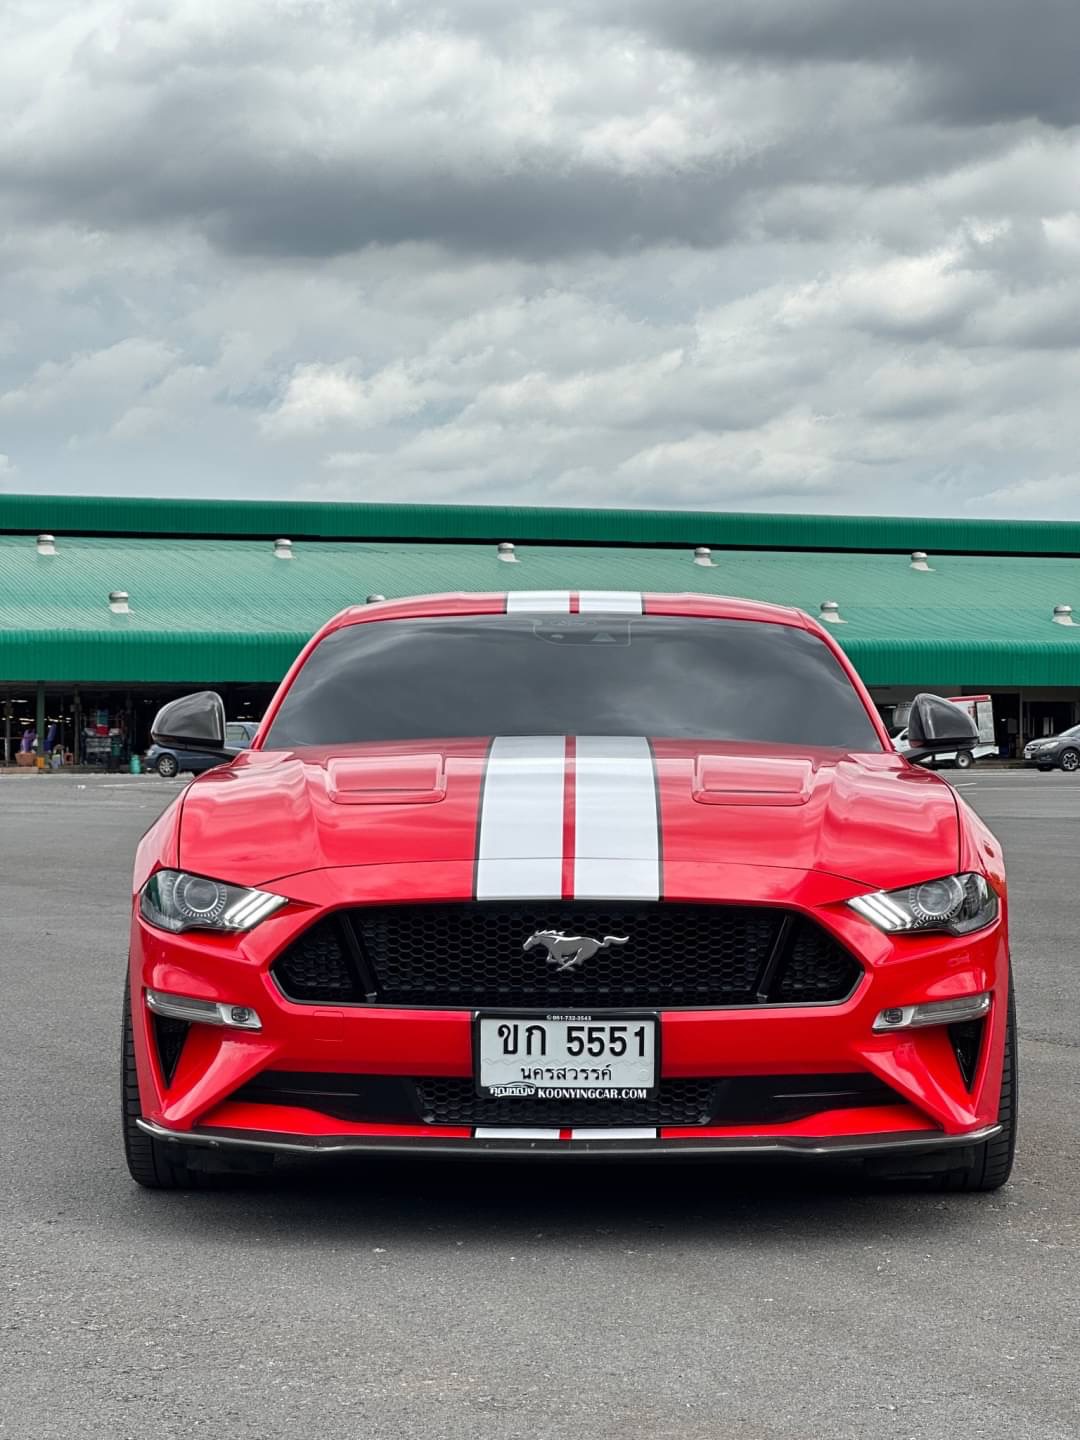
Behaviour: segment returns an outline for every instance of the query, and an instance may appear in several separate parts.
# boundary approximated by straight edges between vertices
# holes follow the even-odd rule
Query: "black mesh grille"
[[[294,943],[274,964],[274,973],[287,996],[302,1001],[361,1001],[370,997],[379,1003],[444,1007],[497,1007],[656,1008],[748,1005],[761,1001],[841,1001],[851,993],[862,971],[853,957],[827,933],[804,918],[784,927],[785,911],[763,907],[661,903],[631,905],[554,902],[502,904],[472,903],[360,908],[324,921]],[[626,937],[626,944],[609,944],[576,966],[557,968],[542,942],[525,951],[524,941],[543,930],[595,937]]]
[[[790,946],[771,990],[771,998],[775,1001],[798,1003],[842,1000],[851,992],[860,972],[851,955],[825,931],[808,921],[800,920],[795,925]]]
[[[977,1019],[954,1024],[948,1027],[948,1032],[962,1077],[968,1090],[972,1089],[977,1071],[985,1025],[985,1020]]]
[[[654,1096],[640,1101],[608,1100],[548,1100],[527,1098],[480,1098],[470,1080],[446,1079],[425,1079],[416,1082],[423,1118],[426,1123],[455,1126],[468,1125],[610,1126],[647,1125],[695,1126],[707,1124],[712,1114],[715,1082],[708,1080],[662,1080]]]
[[[354,972],[343,947],[338,922],[327,919],[301,935],[275,963],[274,973],[286,995],[301,1001],[350,1001],[361,998]]]
[[[153,1019],[154,1033],[162,1076],[166,1086],[171,1085],[190,1027],[187,1022],[171,1017],[154,1014]]]

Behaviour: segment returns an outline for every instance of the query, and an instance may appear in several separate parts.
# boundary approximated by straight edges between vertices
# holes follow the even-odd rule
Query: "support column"
[[[12,703],[10,691],[6,691],[4,706],[4,758],[3,762],[5,766],[10,766],[12,762],[11,737],[12,709]]]
[[[44,682],[38,681],[36,687],[36,718],[37,742],[37,754],[44,756],[44,750],[47,724],[46,720],[45,689]]]

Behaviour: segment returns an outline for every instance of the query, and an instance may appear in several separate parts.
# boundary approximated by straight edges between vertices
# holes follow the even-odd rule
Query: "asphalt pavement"
[[[1009,863],[1021,1041],[1021,1139],[1013,1182],[994,1196],[924,1196],[801,1167],[547,1167],[378,1161],[301,1164],[209,1194],[143,1193],[127,1179],[117,1123],[118,1051],[131,856],[137,837],[179,787],[152,777],[0,776],[0,1436],[14,1440],[163,1440],[204,1435],[252,1440],[652,1440],[859,1440],[863,1437],[1070,1440],[1080,1437],[1080,777],[985,770],[955,779],[1005,843]]]

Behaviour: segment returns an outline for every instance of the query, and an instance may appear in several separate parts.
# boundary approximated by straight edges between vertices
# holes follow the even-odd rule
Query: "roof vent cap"
[[[820,621],[831,624],[841,624],[848,623],[840,615],[838,602],[834,600],[827,600],[820,603]]]
[[[511,542],[500,542],[497,546],[497,557],[499,561],[506,563],[520,563],[515,552],[515,545]]]
[[[1072,606],[1065,604],[1056,604],[1053,609],[1053,622],[1062,625],[1072,626],[1076,624],[1072,617]]]
[[[375,593],[367,595],[365,603],[374,603],[386,600],[385,595]]]
[[[285,538],[280,538],[274,541],[273,551],[275,558],[282,560],[290,560],[294,559],[291,539]]]
[[[711,557],[712,553],[710,548],[705,546],[699,546],[694,549],[693,562],[697,566],[716,568]]]
[[[38,554],[44,556],[55,556],[57,552],[55,541],[55,535],[46,533],[38,535],[36,542],[36,549]]]
[[[129,593],[122,590],[114,590],[109,593],[109,610],[115,614],[130,614]]]
[[[910,568],[917,571],[931,572],[932,568],[928,562],[928,557],[926,552],[919,550],[911,552],[910,563]]]

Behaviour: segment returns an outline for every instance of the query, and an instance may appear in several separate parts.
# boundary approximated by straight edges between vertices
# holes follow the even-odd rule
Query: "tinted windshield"
[[[789,626],[755,622],[675,617],[482,615],[360,623],[332,632],[315,648],[286,695],[265,742],[268,748],[498,735],[569,734],[640,735],[669,738],[718,739],[879,751],[883,749],[861,700],[827,646],[813,634]]]

